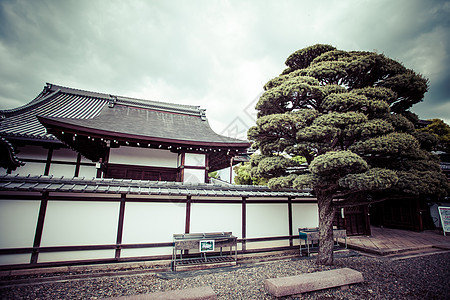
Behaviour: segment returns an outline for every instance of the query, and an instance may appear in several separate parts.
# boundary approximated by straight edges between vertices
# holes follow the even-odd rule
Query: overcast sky
[[[286,58],[294,51],[318,43],[330,44],[342,50],[365,50],[383,53],[422,74],[430,80],[430,89],[422,103],[414,106],[413,111],[423,119],[440,118],[450,124],[450,23],[450,1],[416,0],[293,1],[285,0],[274,1],[152,0],[59,1],[29,0],[18,1],[0,0],[0,109],[16,108],[32,100],[43,88],[46,82],[81,89],[123,96],[185,104],[197,105],[205,109],[211,125],[216,132],[231,136],[245,138],[246,129],[254,124],[254,106],[264,84],[283,70]]]

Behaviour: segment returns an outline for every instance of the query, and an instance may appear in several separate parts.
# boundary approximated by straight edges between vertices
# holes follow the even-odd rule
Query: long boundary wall
[[[316,198],[268,197],[237,197],[165,196],[125,194],[37,192],[14,192],[2,191],[0,195],[0,269],[10,269],[34,266],[51,266],[84,263],[134,261],[170,258],[172,251],[172,235],[178,233],[211,232],[232,231],[238,238],[238,251],[242,253],[290,249],[298,246],[297,227],[317,227],[318,217]]]

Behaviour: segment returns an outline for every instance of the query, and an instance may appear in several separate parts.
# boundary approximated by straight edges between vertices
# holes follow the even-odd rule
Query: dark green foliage
[[[317,44],[313,46],[302,49],[295,52],[288,57],[285,64],[292,69],[302,69],[308,67],[313,60],[321,55],[330,51],[335,50],[334,46]]]
[[[276,189],[290,187],[301,189],[307,187],[313,188],[318,200],[320,226],[328,228],[321,235],[321,239],[327,242],[319,247],[328,253],[324,256],[319,252],[319,261],[328,265],[332,246],[332,231],[329,230],[336,206],[357,205],[364,201],[380,201],[387,198],[419,196],[444,196],[450,189],[447,179],[440,170],[438,160],[429,151],[435,147],[436,139],[428,133],[415,131],[413,123],[418,118],[407,109],[421,101],[428,88],[428,81],[420,75],[384,55],[371,52],[338,50],[331,45],[316,45],[296,51],[286,61],[287,69],[279,76],[271,80],[264,86],[265,92],[257,102],[258,117],[257,124],[248,131],[248,138],[254,142],[253,147],[262,153],[251,160],[252,176],[260,176],[268,179],[268,186]],[[303,156],[309,166],[309,173],[305,174],[302,169],[294,168],[298,164],[290,158],[296,156]]]
[[[384,55],[371,52],[337,50],[334,46],[320,44],[296,51],[286,61],[287,69],[279,76],[269,81],[265,86],[265,91],[256,106],[258,113],[257,125],[248,131],[249,140],[255,141],[253,147],[261,151],[261,156],[252,161],[252,174],[270,179],[269,186],[276,188],[311,186],[329,191],[340,197],[344,194],[350,195],[356,191],[370,192],[372,187],[378,192],[382,189],[402,194],[418,194],[418,189],[404,188],[407,184],[396,176],[396,172],[413,174],[409,181],[426,171],[433,172],[433,178],[442,178],[436,158],[428,152],[436,146],[436,138],[429,134],[415,131],[412,121],[418,118],[407,110],[421,100],[428,87],[427,79]],[[307,175],[288,173],[286,169],[295,165],[288,157],[299,155],[306,158],[311,174]],[[443,189],[435,189],[440,196],[449,187],[445,183]],[[424,194],[429,194],[431,189],[423,189]]]
[[[427,133],[433,135],[436,139],[437,137],[438,142],[435,146],[436,149],[439,150],[446,152],[448,154],[450,154],[450,126],[443,121],[439,119],[431,119],[432,123],[424,128],[419,130],[420,133]]]
[[[331,151],[324,154],[317,156],[311,163],[309,167],[310,172],[314,175],[322,177],[335,178],[340,178],[348,174],[353,173],[360,173],[366,171],[368,167],[367,163],[359,156],[349,151]]]
[[[234,178],[234,180],[235,184],[242,185],[267,185],[267,180],[261,177],[256,177],[251,175],[251,169],[250,162],[246,162],[241,164],[234,166],[234,170],[236,174]]]

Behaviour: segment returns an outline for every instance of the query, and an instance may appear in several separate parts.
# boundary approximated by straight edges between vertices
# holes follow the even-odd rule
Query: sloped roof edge
[[[265,186],[223,185],[196,183],[168,182],[122,179],[109,179],[95,178],[89,179],[77,177],[71,178],[44,176],[30,176],[4,175],[0,177],[0,191],[53,192],[93,193],[120,194],[159,195],[184,196],[206,196],[221,197],[225,196],[242,197],[280,197],[303,198],[313,198],[309,191],[300,191],[291,189],[279,190],[271,190]]]

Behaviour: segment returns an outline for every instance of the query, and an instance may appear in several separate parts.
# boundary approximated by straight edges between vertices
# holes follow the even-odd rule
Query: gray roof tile
[[[208,184],[196,184],[190,183],[168,182],[143,181],[139,180],[105,179],[98,179],[72,178],[41,176],[32,177],[32,176],[4,175],[0,177],[0,191],[17,191],[54,192],[91,193],[126,194],[147,195],[185,196],[190,195],[194,196],[221,197],[294,197],[311,197],[308,191],[287,190],[279,191],[274,191],[262,186],[238,186],[234,185],[224,186],[219,186]]]

